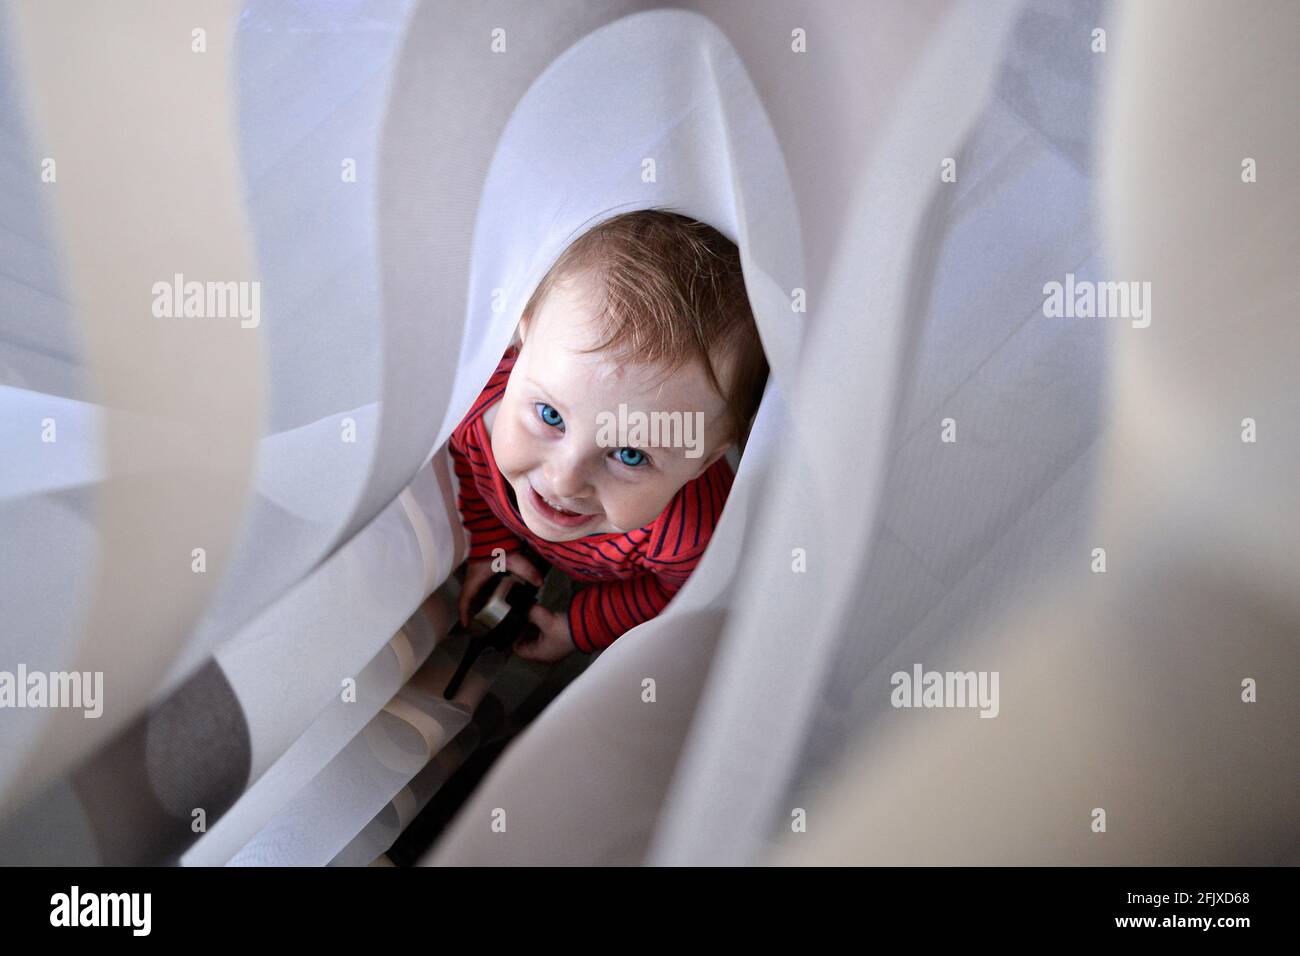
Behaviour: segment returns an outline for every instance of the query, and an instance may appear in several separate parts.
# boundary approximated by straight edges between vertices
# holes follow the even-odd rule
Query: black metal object
[[[471,603],[470,640],[460,662],[443,695],[448,701],[456,694],[479,655],[490,647],[506,653],[530,625],[528,621],[529,610],[536,601],[539,588],[516,577],[508,572],[498,572],[491,577]],[[529,560],[544,578],[550,569],[549,564],[529,553]]]

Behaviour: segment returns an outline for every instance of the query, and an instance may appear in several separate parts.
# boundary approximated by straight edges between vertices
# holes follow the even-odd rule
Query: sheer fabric
[[[572,682],[509,747],[427,857],[425,864],[906,862],[905,824],[932,828],[934,863],[971,822],[943,796],[954,751],[1009,819],[1039,792],[1006,755],[1052,759],[1052,721],[907,722],[889,704],[889,673],[909,665],[1000,670],[1042,690],[1070,657],[1042,603],[1084,568],[1098,535],[1154,576],[1169,552],[1131,539],[1149,499],[1121,494],[1134,436],[1164,429],[1194,445],[1212,490],[1171,500],[1150,527],[1193,550],[1211,532],[1242,563],[1267,540],[1253,603],[1240,577],[1198,619],[1232,628],[1213,608],[1263,616],[1231,662],[1198,643],[1196,676],[1295,667],[1280,637],[1294,621],[1294,523],[1275,520],[1296,461],[1271,443],[1253,464],[1222,465],[1199,427],[1215,403],[1251,406],[1282,431],[1293,418],[1277,350],[1246,338],[1219,390],[1209,350],[1211,312],[1236,309],[1285,346],[1279,315],[1295,301],[1281,264],[1294,261],[1294,185],[1276,179],[1227,226],[1267,255],[1219,269],[1203,236],[1227,200],[1201,177],[1208,201],[1183,209],[1139,161],[1195,142],[1158,136],[1159,101],[1105,94],[1183,75],[1170,64],[1195,47],[1207,112],[1238,119],[1215,155],[1236,169],[1239,140],[1273,156],[1295,156],[1295,140],[1224,94],[1271,95],[1212,79],[1292,22],[1278,4],[1218,60],[1189,33],[1159,29],[1173,13],[1054,2],[710,2],[661,8],[650,0],[474,3],[379,0],[300,7],[259,1],[206,4],[203,25],[175,3],[135,3],[130,14],[34,1],[0,11],[0,190],[0,444],[0,670],[103,672],[104,717],[48,708],[6,709],[0,754],[0,859],[9,862],[362,865],[376,861],[487,734],[487,706],[519,707],[545,679],[545,668],[485,655],[455,701],[439,696],[459,647],[448,639],[465,542],[444,442],[494,367],[535,284],[575,234],[624,209],[667,207],[710,222],[737,242],[772,376],[706,558],[665,612],[574,667]],[[1169,234],[1181,234],[1204,279],[1164,307],[1196,318],[1187,337],[1139,339],[1128,326],[1049,320],[1041,309],[1045,281],[1133,273],[1175,288],[1185,267]],[[157,316],[149,290],[175,276],[260,284],[260,321]],[[1117,656],[1143,639],[1142,577],[1121,578],[1104,600],[1065,589],[1078,621],[1095,609]],[[1035,817],[1040,844],[968,842],[970,857],[1057,862],[1080,848]],[[1270,775],[1268,825],[1230,845],[1250,860],[1296,816]],[[1178,656],[1177,624],[1155,618],[1144,664]],[[1095,766],[1070,763],[1042,808],[1095,799],[1068,789]],[[1167,597],[1189,609],[1206,568],[1188,563]],[[1153,451],[1133,458],[1160,486],[1176,485]],[[1233,35],[1208,5],[1192,4],[1208,36]],[[1259,732],[1271,742],[1294,714],[1269,710]],[[1243,481],[1259,494],[1212,519]],[[1153,72],[1137,66],[1129,30],[1143,36]],[[811,809],[809,833],[790,836],[791,815]],[[1105,55],[1091,49],[1098,27],[1117,45]],[[1116,712],[1158,724],[1159,709]]]

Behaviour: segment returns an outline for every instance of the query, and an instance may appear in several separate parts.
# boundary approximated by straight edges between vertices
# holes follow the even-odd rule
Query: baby
[[[764,389],[768,369],[744,287],[737,247],[713,228],[675,213],[649,209],[616,216],[585,232],[564,251],[527,302],[511,347],[449,442],[459,486],[458,505],[471,542],[459,606],[461,624],[467,624],[471,599],[495,572],[504,570],[540,586],[539,570],[520,552],[524,544],[575,580],[575,593],[565,614],[534,604],[528,617],[539,633],[516,643],[514,651],[528,660],[555,662],[577,649],[589,653],[608,646],[623,633],[660,613],[697,565],[723,508],[734,475],[724,454],[743,441]]]

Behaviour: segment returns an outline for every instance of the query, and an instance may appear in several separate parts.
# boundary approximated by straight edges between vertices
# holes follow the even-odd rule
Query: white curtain
[[[811,798],[807,832],[785,832],[769,862],[781,864],[1100,865],[1296,865],[1300,833],[1300,704],[1293,690],[1300,668],[1300,591],[1295,476],[1300,473],[1294,356],[1300,354],[1295,263],[1300,257],[1300,188],[1291,172],[1300,142],[1293,92],[1300,81],[1300,10],[1286,2],[1238,6],[1207,2],[1127,4],[1108,24],[1118,58],[1108,65],[1097,149],[1099,216],[1112,278],[1150,281],[1150,326],[1114,325],[1110,415],[1103,436],[1095,512],[1071,564],[990,621],[962,621],[966,666],[1000,670],[1003,711],[997,720],[881,719]],[[1096,547],[1106,549],[1107,571],[1095,574]],[[889,693],[883,667],[874,692]]]
[[[565,662],[572,680],[502,755],[424,861],[433,865],[533,863],[749,864],[766,860],[795,816],[814,806],[808,831],[780,851],[829,859],[822,812],[856,822],[851,772],[863,747],[906,748],[908,780],[946,753],[945,728],[922,737],[888,705],[888,673],[909,664],[1014,671],[1034,632],[996,652],[974,639],[1088,558],[1106,428],[1113,324],[1052,322],[1041,314],[1044,281],[1115,275],[1094,214],[1096,154],[1125,125],[1099,111],[1139,17],[1085,2],[709,2],[662,9],[651,0],[462,3],[362,0],[297,7],[256,0],[242,5],[11,3],[0,34],[0,140],[5,150],[0,287],[0,581],[0,669],[103,671],[104,717],[49,709],[0,711],[0,859],[19,862],[361,865],[377,860],[507,712],[555,677],[539,666],[486,654],[454,701],[440,695],[463,642],[447,640],[465,543],[444,443],[500,357],[532,288],[573,235],[620,210],[666,206],[711,223],[738,242],[772,377],[707,556],[668,609],[593,658]],[[261,323],[155,317],[149,289],[179,272],[188,279],[260,282]],[[890,858],[878,828],[903,832],[885,809],[869,819],[853,862]],[[1182,43],[1153,29],[1146,44]],[[870,797],[895,809],[899,791]]]

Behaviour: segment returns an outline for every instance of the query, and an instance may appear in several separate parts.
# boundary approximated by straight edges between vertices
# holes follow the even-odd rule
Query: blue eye
[[[621,463],[628,466],[635,467],[642,465],[646,460],[644,453],[639,450],[631,448],[623,448],[618,451],[618,457]]]
[[[562,428],[563,424],[563,419],[559,412],[552,406],[548,404],[539,402],[534,404],[539,416],[543,422],[552,427]]]

